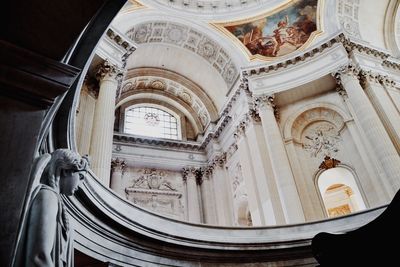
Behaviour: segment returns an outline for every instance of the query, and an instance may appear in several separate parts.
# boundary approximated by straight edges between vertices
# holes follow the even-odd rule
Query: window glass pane
[[[152,137],[166,138],[173,139],[178,139],[177,119],[171,114],[160,109],[151,107],[134,107],[126,109],[125,115],[124,132],[130,134],[140,135]]]

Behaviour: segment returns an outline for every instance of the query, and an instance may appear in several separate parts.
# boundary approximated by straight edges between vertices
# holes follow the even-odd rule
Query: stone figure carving
[[[40,183],[32,193],[28,211],[24,220],[14,266],[19,267],[37,266],[44,267],[60,267],[73,266],[72,257],[73,251],[71,233],[67,212],[60,194],[68,196],[72,196],[84,178],[89,166],[89,162],[87,157],[81,157],[76,153],[67,149],[59,149],[50,154],[45,154],[38,160],[34,167],[32,172],[34,176],[40,176]]]
[[[335,128],[328,123],[320,122],[310,127],[305,131],[303,147],[305,150],[309,151],[312,157],[316,157],[320,154],[331,156],[339,151],[338,144],[341,140],[339,134]]]

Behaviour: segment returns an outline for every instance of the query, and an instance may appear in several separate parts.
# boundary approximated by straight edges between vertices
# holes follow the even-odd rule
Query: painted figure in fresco
[[[72,231],[69,224],[67,212],[60,194],[68,196],[72,196],[84,178],[89,166],[89,162],[87,157],[81,157],[76,153],[67,149],[59,149],[50,154],[43,155],[33,169],[34,176],[40,175],[40,183],[35,189],[32,194],[30,204],[23,225],[14,266],[21,267],[31,267],[35,266],[46,267],[62,267],[73,266],[72,257],[73,252],[71,235]]]
[[[312,33],[317,30],[316,22],[317,0],[299,0],[287,8],[269,16],[254,21],[236,25],[226,26],[226,29],[235,35],[249,51],[253,55],[260,55],[270,57],[283,56],[296,50],[307,42]]]

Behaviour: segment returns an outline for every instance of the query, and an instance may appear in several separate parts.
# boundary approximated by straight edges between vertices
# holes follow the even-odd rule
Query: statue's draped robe
[[[48,266],[61,267],[69,267],[73,266],[73,253],[71,233],[63,219],[63,212],[65,212],[63,208],[63,203],[59,193],[49,186],[42,184],[36,188],[32,194],[28,212],[27,213],[22,229],[21,236],[15,260],[15,267],[29,267],[38,266],[33,259],[37,256],[38,251],[34,250],[29,251],[27,244],[35,244],[35,241],[28,239],[31,238],[28,231],[37,230],[38,226],[32,227],[28,224],[34,224],[31,218],[33,212],[41,212],[41,215],[47,214],[45,210],[32,210],[33,203],[37,200],[36,197],[41,190],[48,190],[56,196],[58,203],[49,203],[46,205],[50,208],[51,205],[58,205],[58,211],[54,223],[56,224],[55,233],[45,233],[54,235],[54,241],[52,251],[51,250],[52,265]],[[46,228],[43,224],[41,227]]]

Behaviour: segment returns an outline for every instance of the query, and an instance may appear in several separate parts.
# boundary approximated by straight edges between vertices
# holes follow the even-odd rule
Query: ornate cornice
[[[106,60],[101,64],[100,64],[97,71],[95,76],[99,81],[105,78],[106,77],[114,78],[115,79],[119,82],[122,81],[123,76],[124,74],[124,70],[115,65],[111,63],[107,60]]]
[[[342,33],[317,47],[300,55],[288,59],[284,61],[269,65],[245,70],[242,71],[242,76],[246,78],[255,75],[277,71],[299,63],[315,56],[321,53],[326,49],[331,47],[337,43],[341,43],[348,53],[355,51],[382,59],[386,65],[391,66],[396,66],[396,68],[400,69],[400,65],[392,62],[387,61],[387,59],[390,55],[382,51],[372,48],[368,47],[364,45],[353,42]]]
[[[382,66],[390,68],[394,70],[400,70],[400,63],[395,62],[388,59],[387,59],[383,61]]]
[[[127,59],[136,49],[136,47],[126,40],[123,40],[126,38],[122,36],[114,31],[113,29],[109,28],[106,33],[107,36],[115,43],[119,46],[123,48],[126,52],[123,54],[121,60],[122,58],[123,66],[125,67]]]
[[[206,136],[203,140],[200,146],[200,150],[204,150],[212,139],[215,138],[215,139],[218,138],[232,118],[230,116],[226,115],[219,120],[217,125],[216,126],[214,131],[210,132],[208,132]]]
[[[318,54],[322,53],[326,49],[332,47],[335,43],[339,43],[344,36],[342,33],[337,36],[324,43],[318,47],[315,48],[302,54],[278,63],[260,67],[244,70],[242,72],[242,76],[247,78],[248,77],[255,75],[277,71],[281,69],[287,68],[288,66],[295,65],[308,59],[313,57]]]
[[[341,34],[340,36],[339,34],[339,40],[343,45],[347,52],[350,53],[354,51],[357,51],[364,54],[371,55],[378,58],[385,60],[391,55],[377,49],[366,46],[352,41],[348,38]]]
[[[126,142],[132,144],[142,144],[155,146],[159,146],[171,148],[187,149],[188,150],[197,151],[202,150],[200,144],[196,142],[183,141],[177,140],[162,139],[150,138],[127,135],[123,134],[115,133],[113,137],[114,141],[122,142]]]

